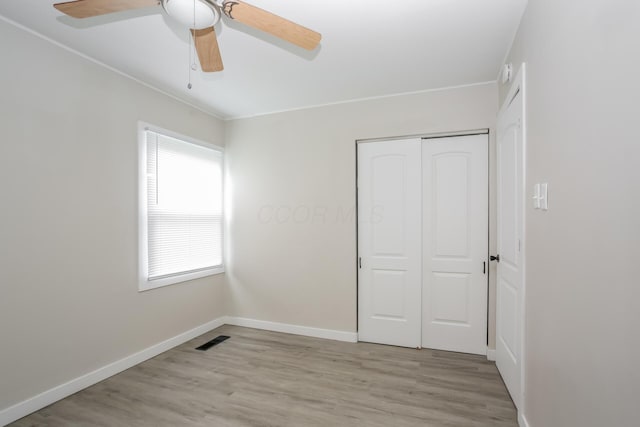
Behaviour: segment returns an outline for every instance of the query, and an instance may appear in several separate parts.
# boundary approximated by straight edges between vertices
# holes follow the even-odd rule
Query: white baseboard
[[[211,321],[131,355],[55,387],[0,411],[0,426],[4,426],[66,397],[147,360],[201,335],[226,324],[313,337],[349,342],[357,342],[357,333],[351,332],[324,329],[237,317],[224,316]]]
[[[324,329],[297,325],[265,321],[246,318],[227,316],[224,322],[227,324],[252,328],[293,334],[326,339],[348,342],[357,342],[357,333],[344,331]]]
[[[226,318],[222,317],[211,321],[133,354],[65,383],[55,387],[0,411],[0,425],[4,426],[27,415],[66,397],[147,360],[218,327],[225,323]]]
[[[518,411],[518,421],[519,427],[530,427],[528,422],[524,415],[521,411]]]
[[[496,350],[494,349],[489,349],[488,347],[486,355],[488,361],[496,361]]]

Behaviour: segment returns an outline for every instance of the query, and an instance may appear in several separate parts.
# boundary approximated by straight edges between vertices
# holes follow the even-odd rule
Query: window
[[[223,272],[223,152],[221,148],[178,135],[141,123],[139,135],[140,163],[140,282],[139,287],[141,291]]]

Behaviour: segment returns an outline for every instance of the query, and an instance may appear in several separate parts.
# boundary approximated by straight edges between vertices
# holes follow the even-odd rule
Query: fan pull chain
[[[188,83],[187,87],[189,90],[192,88],[191,77],[191,70],[196,71],[197,67],[195,60],[195,38],[196,16],[196,0],[193,0],[193,32],[189,29],[189,47],[188,45],[189,53],[189,60]],[[193,49],[192,46],[192,38],[193,40]]]
[[[190,30],[189,33],[189,41],[188,45],[189,55],[189,60],[188,79],[188,83],[187,88],[190,90],[192,87],[191,78],[191,74],[192,66],[191,68],[192,58],[192,52],[191,43],[192,35]]]
[[[193,0],[193,32],[194,30],[193,36],[194,40],[193,51],[193,61],[192,59],[191,69],[195,71],[197,67],[195,60],[196,52],[195,41],[196,21],[196,0]]]

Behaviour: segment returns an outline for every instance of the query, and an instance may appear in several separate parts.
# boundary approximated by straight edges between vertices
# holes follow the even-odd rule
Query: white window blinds
[[[222,267],[222,208],[223,204],[222,151],[184,141],[147,130],[145,134],[146,138],[147,168],[147,213],[148,273],[147,280],[151,281],[178,275]]]

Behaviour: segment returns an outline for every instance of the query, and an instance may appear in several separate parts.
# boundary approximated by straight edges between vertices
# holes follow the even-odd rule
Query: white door
[[[518,88],[518,83],[514,82],[515,93],[508,98],[509,103],[502,109],[498,118],[497,139],[497,249],[500,258],[497,267],[496,339],[496,364],[516,406],[519,407],[521,399],[522,330],[523,308],[523,208],[524,135],[522,122],[523,118],[523,91]]]
[[[421,308],[421,139],[409,139],[405,140],[358,143],[358,250],[359,254],[358,335],[360,341],[364,341],[410,347],[420,347]]]
[[[423,299],[422,347],[486,355],[487,343],[488,202],[488,134],[444,138],[424,139],[422,152],[423,178]]]

